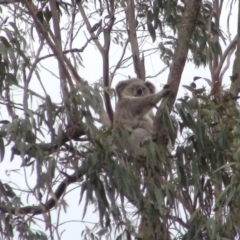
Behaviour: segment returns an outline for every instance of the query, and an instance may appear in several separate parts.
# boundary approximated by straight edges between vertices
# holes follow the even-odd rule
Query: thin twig
[[[68,59],[63,55],[64,63],[62,60],[60,52],[58,50],[55,45],[51,40],[48,35],[48,33],[45,28],[47,28],[47,26],[43,26],[43,25],[37,17],[36,15],[38,11],[38,10],[34,4],[31,1],[23,0],[23,2],[28,10],[33,19],[38,30],[46,40],[49,46],[54,53],[57,57],[61,64],[61,66],[63,69],[66,75],[67,75],[68,81],[71,81],[71,77],[65,65],[65,63],[66,63],[74,78],[74,79],[77,83],[81,83],[82,81],[81,77],[79,76],[77,72],[72,65]],[[50,30],[49,33],[51,32]]]
[[[78,5],[80,12],[84,22],[85,22],[87,29],[90,34],[92,39],[94,39],[94,41],[97,47],[101,54],[102,54],[103,50],[103,48],[94,32],[91,32],[92,27],[91,26],[87,16],[86,15],[86,14],[83,8],[82,3],[79,2]]]
[[[110,85],[111,86],[112,81],[117,70],[118,70],[122,63],[123,58],[125,55],[126,50],[129,42],[129,39],[127,39],[123,48],[123,51],[121,56],[112,73],[111,72]]]

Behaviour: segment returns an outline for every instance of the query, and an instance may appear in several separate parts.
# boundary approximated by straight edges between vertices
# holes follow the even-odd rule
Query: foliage
[[[237,68],[233,70],[232,84],[230,88],[223,88],[222,80],[230,64],[230,59],[236,47],[236,59],[239,59],[239,36],[232,38],[220,29],[220,20],[224,1],[173,1],[163,0],[141,1],[46,1],[0,1],[2,12],[7,15],[0,20],[0,82],[1,102],[0,157],[7,170],[0,178],[0,229],[1,239],[64,239],[65,217],[73,207],[72,201],[76,199],[80,206],[74,213],[73,225],[76,215],[83,219],[76,224],[86,227],[81,234],[81,239],[185,239],[239,239],[239,190],[240,130],[239,109],[237,103],[239,89],[234,84],[239,81]],[[120,75],[126,75],[125,69],[134,69],[136,76],[144,79],[156,77],[161,73],[160,67],[157,76],[150,75],[145,66],[153,54],[159,56],[165,64],[164,69],[171,67],[168,80],[172,93],[172,98],[162,102],[157,111],[160,125],[156,142],[144,142],[148,150],[147,156],[135,158],[127,154],[121,143],[122,139],[112,131],[114,89],[112,83]],[[176,100],[182,72],[187,59],[197,66],[208,66],[211,74],[211,79],[195,77],[190,85],[183,85],[190,94]],[[91,212],[94,208],[95,221],[94,228],[85,221]],[[208,88],[198,86],[199,79],[207,80]],[[114,59],[110,57],[117,47],[122,52]],[[98,80],[88,77],[96,69],[99,73]],[[229,17],[236,1],[229,1]],[[92,45],[101,62],[94,59]],[[179,127],[178,133],[174,125],[177,119]],[[95,63],[102,65],[101,71]],[[235,67],[240,65],[235,59]],[[190,11],[198,7],[199,11]],[[84,66],[87,72],[84,77]],[[174,104],[175,110],[171,112]]]

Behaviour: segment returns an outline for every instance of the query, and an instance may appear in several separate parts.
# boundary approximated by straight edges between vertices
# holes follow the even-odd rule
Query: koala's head
[[[136,78],[132,79],[119,82],[116,87],[116,90],[118,98],[131,97],[141,97],[155,93],[155,88],[153,84],[149,82],[146,82],[140,79]]]

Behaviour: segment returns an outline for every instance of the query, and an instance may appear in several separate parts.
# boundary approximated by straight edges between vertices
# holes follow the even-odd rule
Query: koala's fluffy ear
[[[121,93],[126,86],[128,85],[128,81],[120,81],[116,86],[116,91],[118,98],[121,98]]]
[[[145,84],[148,88],[149,89],[151,94],[154,94],[155,93],[155,89],[154,85],[150,82],[146,81]]]

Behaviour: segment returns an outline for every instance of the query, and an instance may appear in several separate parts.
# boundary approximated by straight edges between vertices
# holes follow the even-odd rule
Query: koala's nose
[[[140,88],[137,88],[137,95],[142,95],[142,91],[143,93],[142,88],[138,87]]]

